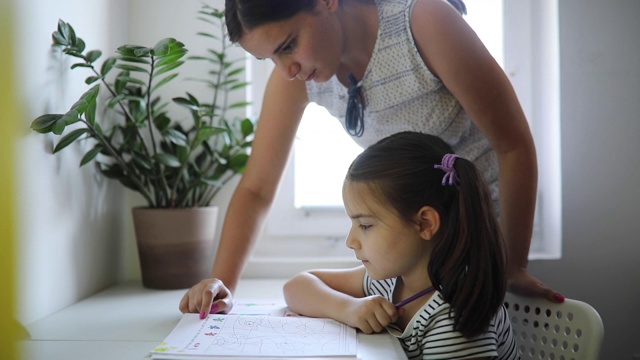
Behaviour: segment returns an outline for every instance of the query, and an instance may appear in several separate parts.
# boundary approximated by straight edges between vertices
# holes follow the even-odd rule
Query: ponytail
[[[444,214],[443,225],[437,235],[439,240],[435,242],[429,266],[429,272],[432,282],[451,306],[454,312],[454,330],[459,331],[468,338],[485,332],[502,303],[506,288],[505,266],[506,262],[503,239],[492,206],[492,202],[484,180],[472,163],[465,159],[459,158],[455,163],[458,180],[457,188],[448,211]]]

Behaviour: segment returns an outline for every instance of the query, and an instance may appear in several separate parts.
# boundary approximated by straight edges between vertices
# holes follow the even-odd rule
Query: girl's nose
[[[354,237],[351,231],[350,231],[345,240],[345,243],[347,247],[353,250],[359,249],[360,245],[359,241],[357,240],[355,236]]]

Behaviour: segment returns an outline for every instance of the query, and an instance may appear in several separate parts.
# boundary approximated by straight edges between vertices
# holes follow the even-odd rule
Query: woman
[[[345,128],[361,146],[366,147],[393,133],[409,130],[434,134],[442,138],[460,155],[472,161],[484,175],[499,210],[502,231],[508,245],[508,269],[509,289],[514,292],[561,302],[563,297],[532,277],[526,269],[534,216],[537,182],[537,169],[534,143],[526,120],[509,80],[461,15],[465,10],[462,1],[426,0],[226,0],[225,16],[230,39],[257,58],[273,60],[276,68],[268,80],[251,158],[229,206],[211,278],[203,280],[189,289],[181,301],[180,310],[184,312],[226,312],[232,307],[232,294],[272,202],[305,107],[311,100],[323,106],[344,123]]]

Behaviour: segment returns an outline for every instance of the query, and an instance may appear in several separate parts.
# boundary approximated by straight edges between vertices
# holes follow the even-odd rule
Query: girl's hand
[[[179,308],[182,313],[200,313],[200,318],[203,319],[210,313],[227,313],[233,308],[233,297],[231,291],[219,279],[212,278],[202,280],[187,291],[180,302]]]
[[[554,291],[543,283],[528,273],[527,268],[520,268],[510,274],[508,280],[508,291],[518,295],[536,298],[543,298],[556,303],[562,303],[564,300],[564,296]]]
[[[355,298],[349,305],[344,307],[342,317],[347,325],[359,329],[365,333],[368,334],[381,332],[388,325],[397,321],[399,315],[395,305],[379,295],[362,298]]]

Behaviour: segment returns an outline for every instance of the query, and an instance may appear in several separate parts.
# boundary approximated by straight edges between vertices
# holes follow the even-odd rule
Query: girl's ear
[[[429,206],[423,206],[418,212],[417,217],[418,223],[420,227],[419,233],[422,238],[426,240],[431,240],[439,229],[440,225],[440,216],[438,212],[433,208]]]

